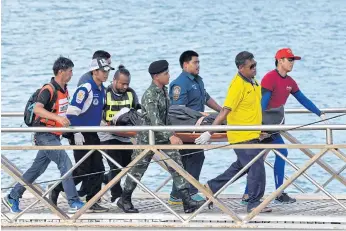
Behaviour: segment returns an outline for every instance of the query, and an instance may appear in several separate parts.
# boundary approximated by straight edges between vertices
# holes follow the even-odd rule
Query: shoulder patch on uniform
[[[80,104],[83,100],[85,96],[85,91],[81,90],[80,89],[77,93],[76,98],[76,102]]]
[[[174,100],[178,100],[181,92],[181,87],[179,86],[174,86],[173,89],[173,98]]]

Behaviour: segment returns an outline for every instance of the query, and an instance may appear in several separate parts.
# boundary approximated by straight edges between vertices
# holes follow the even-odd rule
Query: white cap
[[[90,71],[101,69],[105,71],[115,70],[114,69],[114,68],[110,66],[108,62],[105,59],[101,58],[95,58],[97,59],[92,59],[92,61],[89,68]]]

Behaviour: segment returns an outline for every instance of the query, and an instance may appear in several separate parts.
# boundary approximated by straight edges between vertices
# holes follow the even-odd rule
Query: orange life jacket
[[[65,93],[61,92],[62,91],[57,90],[57,96],[55,102],[50,102],[49,105],[53,105],[51,108],[51,112],[60,116],[66,116],[66,113],[68,106],[69,95],[67,89],[66,89]],[[40,123],[43,124],[48,127],[63,127],[61,123],[56,122],[56,121],[45,118],[40,118]],[[51,98],[50,96],[50,101],[54,100],[53,99],[54,94],[54,90],[51,85],[46,85],[42,88],[40,94],[44,89],[48,89],[50,92]],[[60,135],[63,133],[61,132],[52,132],[53,134]],[[38,117],[37,115],[35,119],[39,118]]]

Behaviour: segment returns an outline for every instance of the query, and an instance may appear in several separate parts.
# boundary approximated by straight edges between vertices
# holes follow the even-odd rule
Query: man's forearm
[[[37,106],[34,109],[34,113],[38,116],[42,118],[47,118],[47,119],[56,121],[57,115],[44,109],[43,107]]]
[[[231,111],[231,110],[226,108],[222,108],[220,112],[212,124],[213,125],[219,125],[225,120],[227,116]],[[215,133],[213,131],[209,131],[210,135],[211,134]]]
[[[207,101],[206,105],[207,103],[207,106],[218,112],[220,112],[222,109],[223,108],[219,105],[217,103],[213,98],[211,98]]]

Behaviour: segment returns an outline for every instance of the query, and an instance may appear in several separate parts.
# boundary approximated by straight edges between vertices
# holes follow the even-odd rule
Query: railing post
[[[155,145],[155,134],[153,130],[149,130],[148,133],[149,131],[149,145]]]
[[[330,128],[327,128],[326,131],[326,143],[329,144],[333,144],[333,140],[332,131]]]

